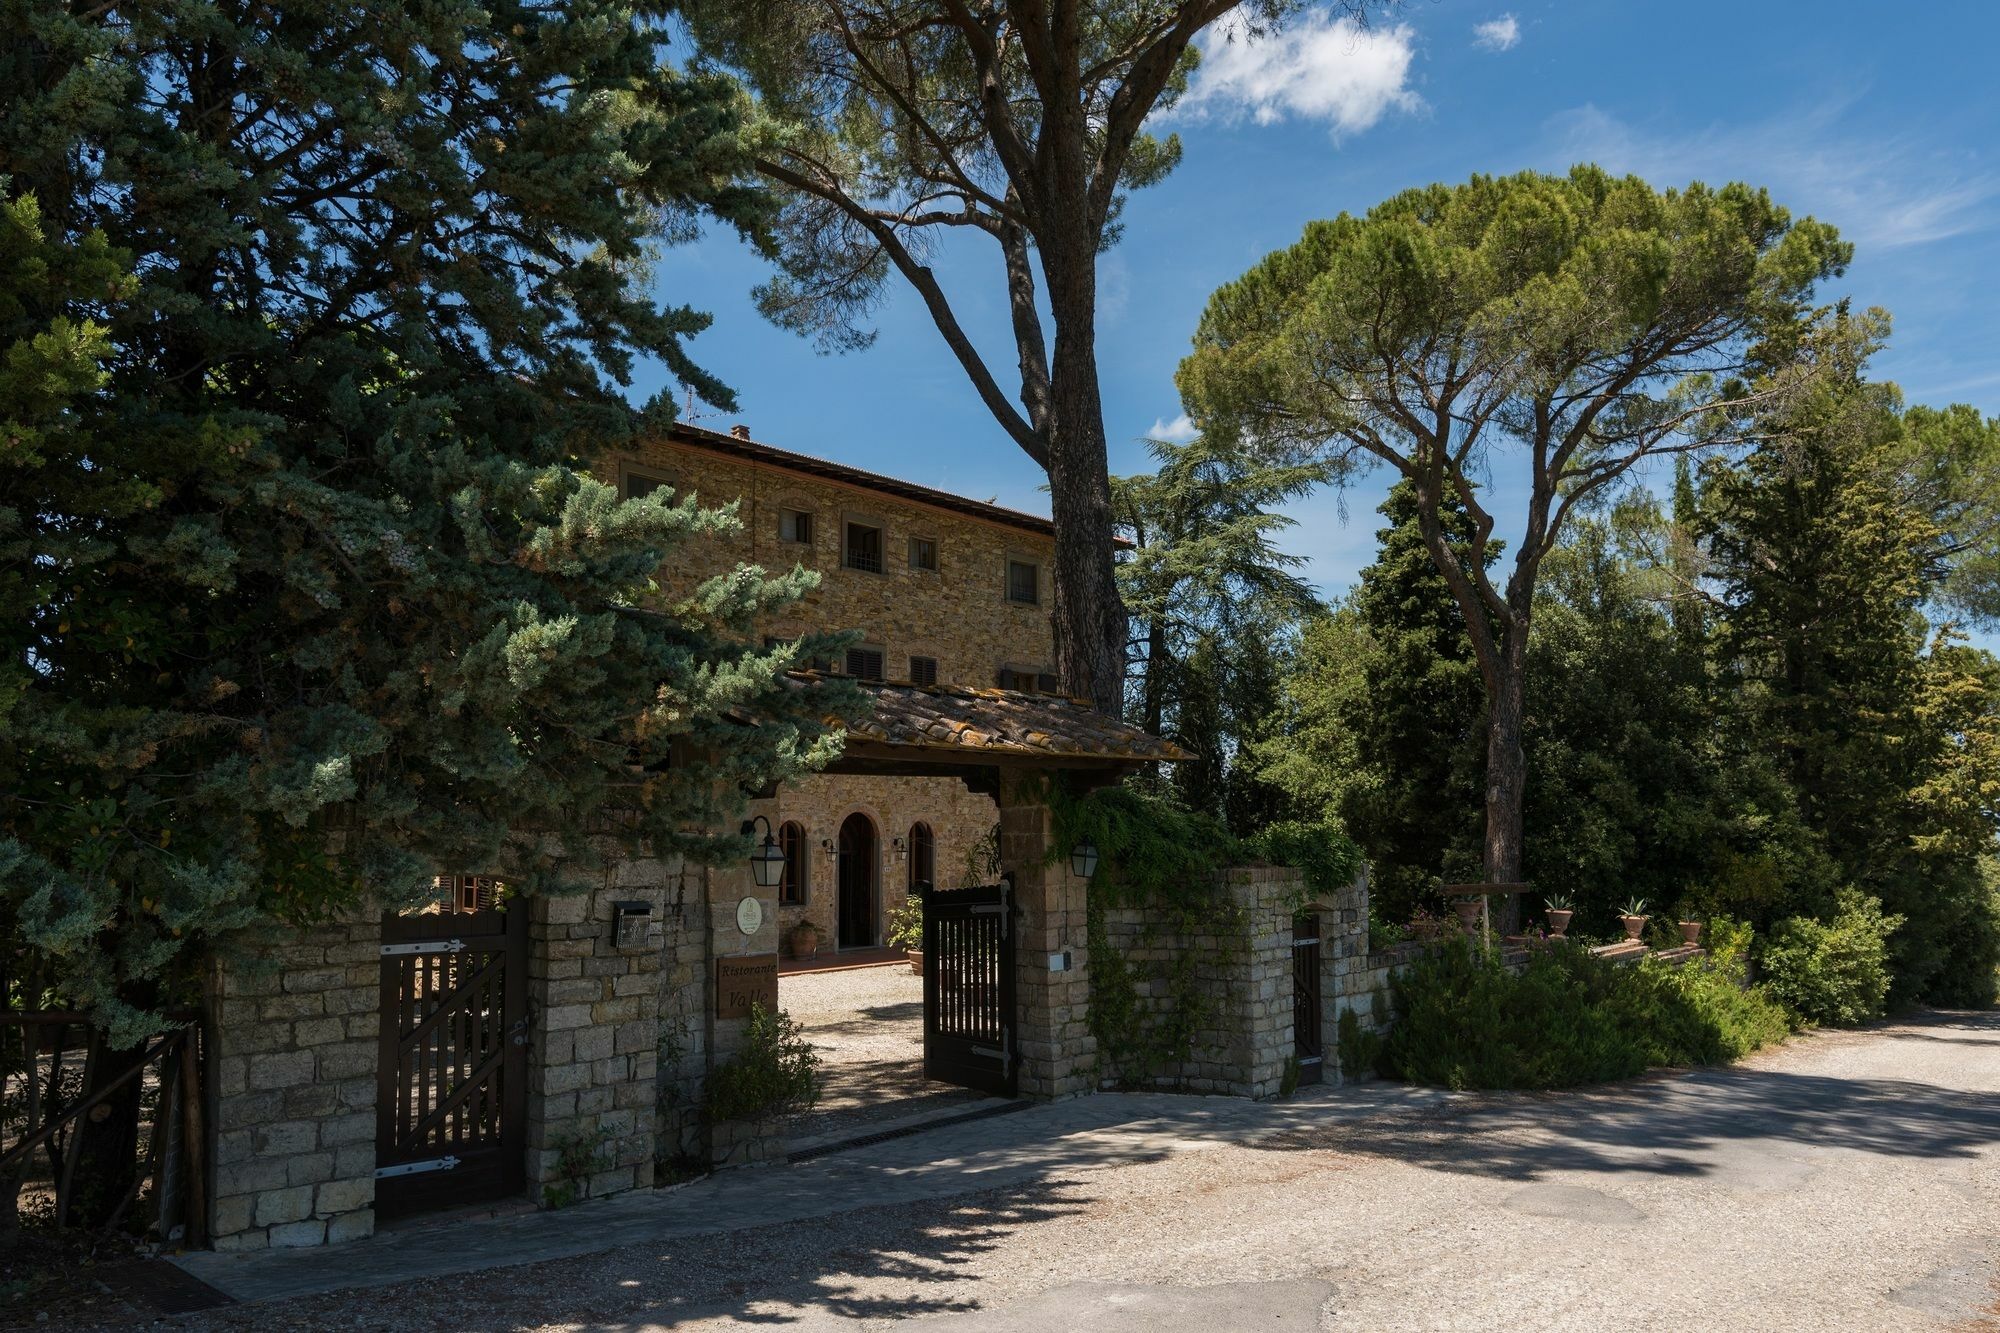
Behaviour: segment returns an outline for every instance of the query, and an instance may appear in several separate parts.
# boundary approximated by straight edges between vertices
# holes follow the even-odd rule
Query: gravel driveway
[[[923,980],[904,963],[839,971],[804,972],[780,978],[779,1005],[802,1026],[821,1056],[823,1082],[820,1100],[813,1111],[794,1117],[788,1128],[793,1140],[867,1131],[870,1125],[944,1107],[980,1101],[982,1094],[925,1079],[923,1072]]]
[[[1799,1039],[1732,1069],[1658,1076],[1592,1092],[1542,1096],[1417,1094],[1389,1085],[1312,1091],[1284,1104],[1167,1097],[1088,1098],[938,1131],[803,1166],[727,1175],[624,1212],[611,1200],[596,1226],[644,1216],[658,1238],[572,1258],[231,1308],[198,1317],[198,1326],[254,1329],[650,1329],[900,1327],[955,1333],[1037,1330],[1431,1329],[1594,1330],[2000,1329],[2000,1014],[1985,1012]],[[554,1216],[569,1230],[594,1225],[587,1207]],[[688,1234],[686,1220],[736,1230]]]

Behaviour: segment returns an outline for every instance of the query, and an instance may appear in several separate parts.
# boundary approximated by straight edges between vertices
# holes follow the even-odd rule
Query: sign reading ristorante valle
[[[778,954],[773,953],[717,958],[716,963],[716,1017],[725,1019],[749,1016],[753,1004],[760,1005],[768,1012],[776,1012],[778,1004]]]

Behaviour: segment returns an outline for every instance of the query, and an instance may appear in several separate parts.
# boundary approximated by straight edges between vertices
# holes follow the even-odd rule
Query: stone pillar
[[[538,1015],[529,1059],[527,1109],[527,1176],[533,1197],[598,1197],[653,1183],[660,994],[667,878],[676,871],[658,860],[616,860],[604,886],[581,894],[530,899],[528,989],[531,1011]],[[621,944],[618,937],[618,903],[644,903],[648,928]]]
[[[741,1051],[750,1025],[747,1017],[718,1018],[714,987],[714,964],[719,958],[778,953],[780,945],[780,923],[775,888],[758,888],[748,859],[708,868],[706,875],[708,928],[704,1007],[712,1067],[727,1063]],[[707,1153],[716,1165],[743,1165],[772,1160],[781,1155],[782,1139],[775,1124],[768,1121],[753,1124],[711,1125]],[[742,817],[747,820],[762,815],[776,828],[779,807],[776,800],[750,801]],[[759,907],[756,929],[745,934],[738,909],[745,899],[754,899]]]
[[[999,799],[1001,863],[1014,882],[1018,1023],[1012,1046],[1018,1062],[1018,1089],[1025,1096],[1056,1099],[1092,1091],[1096,1085],[1096,1044],[1088,1022],[1089,985],[1086,907],[1087,882],[1071,874],[1066,848],[1053,864],[1053,816],[1040,797],[1035,777],[1003,772]],[[1051,957],[1067,953],[1068,967],[1052,971]]]
[[[373,1233],[377,1057],[379,1045],[380,923],[373,919],[299,930],[271,927],[243,933],[222,950],[210,980],[213,1175],[208,1226],[217,1251],[317,1245],[365,1237]]]

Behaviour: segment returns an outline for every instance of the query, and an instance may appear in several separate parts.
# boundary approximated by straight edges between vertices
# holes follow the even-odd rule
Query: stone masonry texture
[[[219,953],[210,978],[212,1184],[209,1225],[215,1249],[238,1250],[319,1244],[368,1236],[373,1231],[377,1055],[379,1042],[380,928],[376,921],[298,929],[268,928],[243,932]]]

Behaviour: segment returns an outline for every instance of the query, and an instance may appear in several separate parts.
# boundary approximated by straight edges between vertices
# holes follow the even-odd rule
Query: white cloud
[[[1415,31],[1407,25],[1364,27],[1349,19],[1309,13],[1272,34],[1255,37],[1247,35],[1240,20],[1225,20],[1209,28],[1197,40],[1203,58],[1191,89],[1176,110],[1194,116],[1238,117],[1247,114],[1258,124],[1274,124],[1290,118],[1326,121],[1335,135],[1367,130],[1391,110],[1415,111],[1424,104],[1407,85],[1414,54]]]
[[[1510,12],[1490,21],[1477,24],[1473,29],[1475,47],[1492,52],[1503,52],[1516,46],[1520,39],[1520,26],[1516,17]]]
[[[1715,186],[1736,178],[1766,188],[1797,216],[1811,213],[1863,247],[1886,249],[1919,245],[1994,225],[1993,199],[2000,198],[2000,173],[1970,169],[1912,136],[1846,129],[1841,121],[1852,101],[1838,101],[1759,122],[1722,124],[1697,132],[1652,132],[1631,126],[1588,103],[1549,121],[1548,166],[1591,160],[1612,171],[1636,173],[1660,188],[1700,180]]]
[[[1184,411],[1170,421],[1159,417],[1145,433],[1145,439],[1166,441],[1178,444],[1188,443],[1200,433]]]

